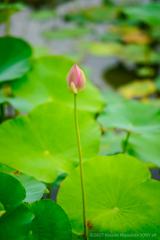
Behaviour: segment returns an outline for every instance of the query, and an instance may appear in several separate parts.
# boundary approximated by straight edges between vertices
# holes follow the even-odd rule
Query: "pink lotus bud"
[[[77,94],[79,92],[83,91],[85,89],[86,81],[85,75],[83,71],[75,64],[70,70],[68,74],[67,75],[67,80],[68,88],[71,93]]]

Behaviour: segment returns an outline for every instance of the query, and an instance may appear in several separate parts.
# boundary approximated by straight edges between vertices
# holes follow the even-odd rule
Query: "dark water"
[[[136,80],[151,79],[153,79],[157,77],[158,76],[159,68],[158,64],[151,65],[147,64],[137,64],[129,65],[125,64],[122,62],[118,62],[117,64],[113,66],[108,69],[108,66],[105,71],[104,69],[103,76],[103,77],[108,84],[116,89],[123,85],[127,84]],[[139,69],[144,67],[153,69],[153,74],[154,75],[150,76],[146,74],[145,76],[138,76],[137,71]]]
[[[152,177],[150,178],[160,181],[160,169],[156,168],[157,169],[150,169],[150,170]]]
[[[104,71],[103,76],[104,78],[112,87],[117,88],[130,82],[134,81],[137,77],[134,70],[130,69],[123,64],[124,63],[119,62],[116,66],[111,67],[111,68]]]

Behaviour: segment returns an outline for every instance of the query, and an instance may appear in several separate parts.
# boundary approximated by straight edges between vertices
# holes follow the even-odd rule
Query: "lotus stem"
[[[81,182],[82,190],[83,209],[84,228],[84,236],[85,240],[89,239],[88,238],[87,227],[87,222],[86,205],[85,188],[84,180],[83,165],[82,158],[82,154],[80,138],[78,122],[77,109],[77,94],[74,94],[74,108],[75,120],[75,124],[76,130],[77,140],[79,155],[80,171]]]

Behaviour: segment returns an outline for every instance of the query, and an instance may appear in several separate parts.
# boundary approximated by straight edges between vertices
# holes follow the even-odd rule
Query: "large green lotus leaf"
[[[31,48],[28,43],[21,39],[10,37],[4,37],[0,39],[0,82],[11,80],[22,77],[26,71],[27,72],[29,70],[30,66],[28,58],[31,56],[32,52]]]
[[[3,217],[5,214],[0,218],[0,239],[3,240],[9,239],[12,240],[20,240],[24,239],[28,240],[29,230],[30,225],[32,220],[34,217],[33,213],[32,213],[28,207],[23,204],[17,208],[8,216],[4,218]]]
[[[159,15],[160,8],[160,4],[154,3],[150,3],[150,4],[138,6],[134,6],[124,7],[122,10],[122,11],[130,20],[138,22],[139,21],[144,22],[152,26],[160,24],[160,13]]]
[[[0,172],[11,174],[11,173],[15,173],[16,171],[16,170],[4,164],[0,163]],[[14,176],[13,175],[13,177],[14,177]]]
[[[84,237],[73,233],[72,236],[72,240],[84,240]]]
[[[34,177],[41,181],[48,182],[53,182],[61,174],[65,172],[68,173],[79,164],[78,156],[78,152],[74,118],[74,110],[68,106],[57,102],[50,102],[39,106],[35,109],[27,116],[22,116],[15,119],[4,122],[0,127],[0,134],[1,136],[0,141],[1,163],[7,164],[9,166],[14,168],[19,171]],[[78,113],[79,119],[79,124],[83,156],[83,161],[98,154],[100,138],[100,127],[88,113],[79,111]],[[10,151],[7,151],[9,147]]]
[[[30,176],[24,174],[20,174],[19,172],[12,168],[11,168],[4,164],[0,163],[0,172],[8,173],[12,176],[19,180],[24,187],[26,192],[26,198],[24,200],[25,202],[29,202],[29,203],[33,202],[37,200],[40,200],[44,193],[48,192],[45,185],[34,178]]]
[[[10,16],[19,11],[24,9],[25,7],[26,6],[21,3],[16,3],[10,4],[6,6],[6,4],[2,3],[4,4],[0,4],[0,23],[5,22],[10,18]]]
[[[145,163],[150,163],[154,164],[159,167],[160,167],[160,149],[159,145],[160,141],[160,133],[156,134],[151,134],[147,135],[147,134],[142,135],[132,134],[131,135],[129,139],[128,147],[127,148],[127,152],[131,155],[135,156],[136,157]]]
[[[121,95],[115,91],[111,90],[107,91],[109,90],[102,92],[102,96],[104,101],[106,105],[115,104],[116,104],[120,102],[125,100],[125,98]]]
[[[64,39],[69,38],[78,37],[88,34],[89,34],[93,31],[91,29],[84,27],[78,27],[74,28],[66,28],[62,29],[48,30],[42,32],[42,36],[43,36],[48,39]]]
[[[34,240],[32,239],[41,240],[41,239],[48,240],[54,240],[52,239],[59,240],[71,240],[72,238],[72,233],[71,224],[67,215],[61,207],[53,201],[51,200],[43,200],[30,204],[26,204],[35,215],[35,217],[32,222],[30,228],[30,234],[28,240]]]
[[[83,164],[84,170],[84,176],[86,197],[87,215],[87,223],[89,234],[89,239],[92,239],[93,235],[92,233],[101,233],[101,239],[106,239],[107,235],[103,235],[104,233],[108,234],[123,233],[125,234],[156,233],[157,239],[160,237],[160,204],[159,200],[160,196],[160,182],[150,179],[150,173],[147,167],[137,159],[127,155],[119,154],[119,155],[104,157],[97,157],[90,159]],[[66,212],[71,222],[73,231],[78,234],[83,234],[83,220],[82,195],[80,177],[80,170],[78,166],[63,182],[58,193],[58,204],[60,204]],[[99,239],[99,235],[95,235],[94,234],[94,239]],[[140,239],[146,239],[144,236]],[[125,238],[124,234],[121,238]]]
[[[102,113],[99,117],[98,120],[103,127],[108,128],[113,128],[125,130],[131,132],[143,134],[148,133],[146,134],[160,132],[160,108],[155,106],[144,104],[138,101],[126,101],[128,100],[115,104],[112,104],[108,106],[105,107]]]
[[[26,195],[25,190],[21,183],[16,179],[10,175],[5,173],[0,172],[0,199],[1,205],[2,203],[5,211],[6,211],[0,218],[0,239],[3,240],[9,239],[11,240],[15,240],[13,239],[19,240],[24,239],[21,237],[25,234],[27,237],[28,233],[28,228],[34,216],[32,212],[23,204],[23,200],[25,199]]]
[[[34,178],[30,176],[23,174],[14,174],[14,177],[18,179],[23,185],[25,187],[26,193],[26,199],[25,197],[24,202],[26,202],[30,203],[41,199],[44,193],[48,192],[45,185]]]
[[[111,155],[119,153],[122,153],[123,149],[122,151],[122,140],[123,142],[126,138],[126,133],[124,132],[118,132],[108,131],[104,133],[101,138],[100,148],[100,152],[99,155]]]
[[[146,165],[150,168],[160,167],[160,151],[159,147],[160,137],[160,133],[156,134],[148,135],[145,134],[139,135],[132,133],[129,138],[127,148],[127,152],[128,154],[137,158],[143,162],[148,164]],[[100,147],[100,151],[99,155],[111,155],[115,154],[123,152],[122,151],[122,143],[126,138],[126,133],[122,131],[122,132],[107,131],[102,135],[101,140]]]
[[[0,203],[2,208],[1,202],[3,202],[3,209],[7,210],[7,213],[3,214],[0,220],[0,239],[3,240],[9,239],[12,240],[23,240],[21,239],[31,240],[35,239],[39,240],[43,239],[48,240],[52,240],[53,238],[58,240],[65,239],[71,239],[72,234],[71,225],[67,216],[63,209],[51,200],[44,200],[30,204],[28,203],[24,204],[21,199],[25,197],[25,192],[24,188],[19,181],[8,174],[0,173],[0,183],[1,181],[0,190]]]
[[[21,79],[13,83],[13,93],[17,96],[25,98],[36,106],[42,103],[47,102],[53,100],[57,100],[65,103],[72,107],[73,107],[73,95],[68,91],[68,87],[66,81],[66,76],[70,69],[74,64],[74,62],[70,60],[63,57],[55,56],[49,56],[47,57],[42,57],[37,60],[35,64],[33,69]],[[92,112],[98,112],[101,110],[103,103],[102,98],[97,88],[92,85],[90,81],[87,81],[86,85],[86,89],[82,92],[78,94],[78,108],[84,110]]]
[[[3,205],[6,212],[4,215],[8,215],[9,214],[16,208],[21,205],[23,201],[26,197],[26,193],[24,188],[20,182],[16,179],[10,175],[2,172],[0,172],[0,201]]]

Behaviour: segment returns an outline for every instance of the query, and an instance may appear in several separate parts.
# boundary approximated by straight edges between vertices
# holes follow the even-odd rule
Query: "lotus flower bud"
[[[83,91],[85,89],[86,81],[85,75],[83,71],[75,64],[70,70],[68,74],[67,75],[67,80],[68,88],[71,93],[77,94],[79,92]]]

